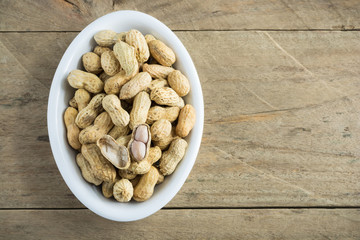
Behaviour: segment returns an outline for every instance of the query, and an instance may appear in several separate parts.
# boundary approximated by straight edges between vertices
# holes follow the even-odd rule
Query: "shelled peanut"
[[[190,83],[186,76],[172,65],[176,62],[176,56],[172,49],[163,42],[150,35],[145,36],[137,30],[133,29],[127,32],[117,33],[111,30],[104,30],[97,33],[94,38],[97,45],[92,52],[88,52],[79,57],[83,65],[83,70],[77,69],[70,72],[67,79],[68,83],[77,90],[72,98],[67,100],[70,105],[64,113],[64,119],[68,141],[70,146],[79,152],[76,161],[85,180],[97,186],[101,185],[101,190],[105,198],[113,197],[120,202],[127,202],[133,199],[137,201],[144,201],[150,198],[156,189],[156,185],[166,180],[166,176],[172,174],[185,155],[188,144],[185,139],[195,125],[196,117],[195,108],[182,99],[190,92]]]

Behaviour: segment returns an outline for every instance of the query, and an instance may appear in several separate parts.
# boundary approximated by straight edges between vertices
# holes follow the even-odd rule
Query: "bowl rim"
[[[61,58],[53,78],[48,99],[47,114],[47,121],[49,140],[54,159],[63,179],[68,187],[78,200],[90,210],[99,215],[110,220],[125,222],[138,220],[149,216],[153,214],[169,203],[181,188],[191,171],[197,157],[201,142],[204,122],[204,109],[203,96],[200,81],[194,64],[186,48],[174,33],[164,24],[155,18],[147,14],[141,12],[130,10],[122,10],[107,14],[95,20],[85,27],[72,41]],[[166,32],[166,36],[163,37],[170,40],[179,50],[182,56],[182,60],[187,62],[187,71],[191,73],[192,78],[190,79],[195,100],[197,106],[196,110],[197,117],[195,126],[192,131],[192,138],[187,151],[188,152],[191,144],[192,151],[191,156],[184,156],[191,159],[186,162],[187,167],[181,174],[177,175],[177,179],[173,186],[161,202],[156,202],[145,212],[133,215],[115,215],[111,212],[105,212],[100,209],[93,203],[80,193],[79,188],[74,185],[76,184],[71,182],[70,174],[67,173],[67,167],[62,160],[64,152],[68,150],[63,146],[68,143],[60,138],[59,131],[59,124],[63,124],[63,120],[57,112],[58,104],[60,100],[59,94],[62,90],[59,87],[64,78],[64,73],[61,72],[62,69],[67,69],[67,62],[69,57],[74,57],[71,52],[75,50],[80,41],[95,24],[110,18],[115,18],[120,15],[143,18],[143,21],[150,21],[157,26]]]

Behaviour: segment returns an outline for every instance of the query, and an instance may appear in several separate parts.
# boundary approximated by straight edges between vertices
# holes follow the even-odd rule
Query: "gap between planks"
[[[170,207],[166,207],[159,210],[267,210],[288,209],[359,209],[360,211],[360,206],[273,206],[269,207],[265,206],[259,206],[255,207]],[[0,211],[24,211],[28,210],[39,211],[53,211],[76,210],[87,210],[86,206],[83,208],[0,208]]]
[[[174,32],[249,32],[253,31],[260,32],[343,32],[360,31],[360,28],[355,28],[353,29],[220,29],[222,30],[216,29],[209,29],[191,30],[181,29],[171,30]],[[0,31],[0,33],[78,33],[81,31],[48,31],[46,30],[42,31],[38,31],[34,30],[36,31]]]

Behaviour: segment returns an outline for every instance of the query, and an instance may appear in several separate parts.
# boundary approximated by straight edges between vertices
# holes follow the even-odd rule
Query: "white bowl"
[[[50,91],[48,103],[48,130],[51,148],[57,165],[62,176],[68,186],[75,196],[88,208],[95,213],[105,218],[116,221],[132,221],[144,218],[154,213],[163,207],[173,198],[183,185],[193,166],[197,156],[201,141],[203,129],[204,114],[203,97],[200,82],[193,62],[185,47],[173,32],[166,26],[158,20],[146,14],[135,11],[118,11],[106,15],[94,21],[77,35],[65,52],[55,73]],[[67,144],[66,131],[63,121],[63,114],[68,105],[68,101],[74,94],[75,90],[70,87],[66,79],[70,71],[76,69],[81,69],[81,56],[85,53],[91,51],[95,45],[93,38],[94,34],[103,29],[111,29],[117,32],[127,31],[131,29],[138,29],[144,34],[151,34],[165,43],[174,50],[177,60],[174,66],[185,74],[190,81],[191,91],[185,98],[186,103],[192,104],[196,110],[197,117],[195,125],[191,133],[187,138],[189,145],[185,156],[173,174],[166,177],[163,183],[156,186],[153,196],[145,202],[139,202],[119,203],[112,199],[106,199],[98,188],[88,183],[82,178],[81,173],[75,161],[76,152]]]

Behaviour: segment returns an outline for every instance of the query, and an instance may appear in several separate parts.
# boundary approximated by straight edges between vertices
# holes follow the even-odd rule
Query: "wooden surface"
[[[228,1],[158,1],[0,1],[0,192],[0,239],[51,239],[120,238],[122,233],[125,237],[158,239],[214,238],[277,239],[360,239],[360,53],[360,1]],[[188,179],[178,194],[165,208],[149,218],[134,223],[116,223],[105,220],[88,211],[72,194],[62,179],[51,154],[46,127],[47,99],[53,75],[62,55],[79,30],[101,15],[121,8],[143,11],[158,18],[174,30],[189,51],[196,65],[202,85],[205,104],[205,122],[203,140],[197,161]]]

